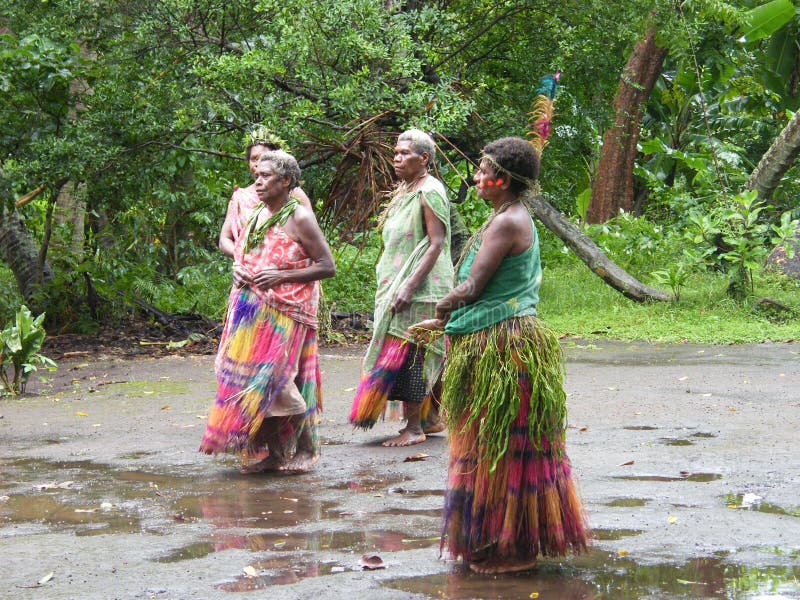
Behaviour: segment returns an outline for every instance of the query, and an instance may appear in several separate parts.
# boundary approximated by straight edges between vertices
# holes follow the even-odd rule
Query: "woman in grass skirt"
[[[462,557],[476,573],[498,573],[526,570],[535,567],[538,556],[558,556],[586,549],[588,530],[585,515],[571,472],[571,464],[565,452],[566,399],[563,384],[563,356],[556,336],[536,317],[541,271],[538,236],[522,197],[536,182],[539,168],[538,153],[522,138],[502,138],[486,146],[475,178],[479,196],[493,205],[493,215],[475,236],[457,269],[457,287],[436,305],[436,319],[411,327],[419,336],[443,326],[450,342],[445,370],[442,405],[447,416],[450,450],[442,543],[452,557]]]

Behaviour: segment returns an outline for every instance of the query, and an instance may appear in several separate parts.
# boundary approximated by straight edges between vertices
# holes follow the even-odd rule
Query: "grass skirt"
[[[563,361],[557,338],[533,316],[507,320],[472,334],[452,336],[444,380],[443,406],[448,418],[450,452],[441,547],[452,556],[473,562],[493,558],[524,561],[535,560],[539,555],[554,556],[585,550],[589,533],[585,514],[571,472],[571,466],[564,450],[565,396],[563,389]]]
[[[295,373],[294,382],[306,404],[306,414],[272,418],[279,419],[278,444],[291,454],[298,438],[307,428],[310,432],[314,450],[319,453],[319,442],[317,430],[318,413],[321,409],[321,387],[316,330],[293,320],[259,299],[248,287],[232,292],[215,365],[218,386],[216,400],[210,411],[206,431],[199,450],[208,454],[220,452],[242,452],[248,455],[262,454],[266,447],[263,435],[259,435],[262,424],[277,395]]]
[[[364,429],[371,429],[384,414],[388,401],[392,400],[392,391],[401,369],[406,362],[409,352],[418,347],[403,339],[387,334],[377,358],[374,368],[362,376],[352,404],[349,420],[356,427]],[[432,394],[428,394],[422,402],[421,411],[421,420],[424,427],[433,401]]]

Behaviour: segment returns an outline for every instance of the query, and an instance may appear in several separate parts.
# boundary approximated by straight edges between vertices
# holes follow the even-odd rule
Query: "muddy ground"
[[[0,400],[0,598],[346,598],[357,599],[462,598],[618,599],[623,598],[800,598],[800,464],[797,428],[800,418],[800,344],[774,344],[715,347],[566,342],[569,409],[568,451],[579,479],[595,540],[588,555],[569,559],[544,559],[534,573],[493,577],[471,575],[457,563],[438,559],[438,533],[446,466],[446,437],[440,434],[411,449],[387,449],[378,444],[396,431],[398,422],[382,422],[371,432],[353,431],[346,421],[364,347],[321,349],[325,398],[322,460],[311,473],[298,476],[240,476],[233,457],[209,457],[196,452],[214,390],[211,356],[171,354],[158,358],[123,359],[101,351],[63,357],[57,373],[30,383],[28,397]],[[363,571],[360,562],[363,554],[379,556],[386,568]],[[419,451],[429,455],[424,461],[404,462]]]

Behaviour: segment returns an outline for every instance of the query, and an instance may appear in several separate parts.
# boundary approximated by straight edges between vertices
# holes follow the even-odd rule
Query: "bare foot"
[[[415,432],[409,431],[407,428],[400,431],[400,435],[384,442],[381,444],[386,447],[403,447],[418,444],[425,441],[426,439],[425,433],[421,432]]]
[[[443,421],[438,421],[438,422],[427,425],[422,429],[425,434],[430,434],[437,433],[441,432],[445,430],[445,425]]]
[[[472,562],[468,564],[472,571],[481,574],[495,574],[517,572],[530,570],[536,567],[537,562],[536,559],[522,560],[515,560],[496,558],[491,558],[484,561],[478,562]]]
[[[270,456],[260,461],[240,466],[240,474],[244,475],[264,472],[280,470],[283,465],[283,461],[271,456]]]
[[[280,467],[279,471],[286,473],[300,473],[308,470],[320,460],[320,453],[314,454],[313,452],[305,450],[298,450],[294,456],[290,460]]]

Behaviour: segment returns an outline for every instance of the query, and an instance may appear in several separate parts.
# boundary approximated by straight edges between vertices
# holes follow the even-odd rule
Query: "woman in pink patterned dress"
[[[245,225],[234,246],[234,282],[215,366],[218,388],[200,450],[209,454],[223,451],[241,453],[247,456],[267,456],[254,464],[245,465],[241,472],[250,473],[271,470],[295,472],[308,470],[319,458],[319,444],[316,428],[321,401],[316,331],[320,279],[333,276],[336,269],[329,247],[311,211],[289,194],[299,181],[300,170],[293,156],[279,150],[264,152],[255,171],[255,189],[260,201],[246,214]]]

